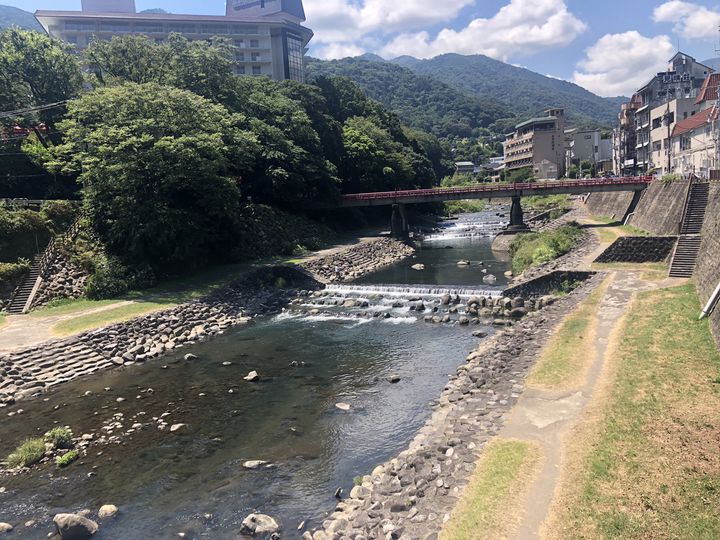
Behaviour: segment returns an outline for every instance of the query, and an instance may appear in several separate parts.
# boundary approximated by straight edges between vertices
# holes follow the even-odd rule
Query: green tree
[[[221,255],[231,236],[240,199],[239,178],[252,168],[259,150],[256,137],[250,130],[250,123],[244,115],[228,113],[223,107],[186,91],[151,83],[144,84],[126,83],[119,86],[98,89],[69,104],[67,119],[58,125],[66,133],[64,142],[42,156],[50,170],[79,173],[85,199],[85,209],[97,234],[107,247],[109,252],[132,264],[146,263],[164,271],[178,271],[182,266],[196,266]]]

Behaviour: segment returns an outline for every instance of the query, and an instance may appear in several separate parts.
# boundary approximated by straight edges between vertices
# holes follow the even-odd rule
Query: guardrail
[[[340,201],[364,201],[400,198],[419,198],[432,196],[491,193],[501,191],[541,191],[556,188],[589,188],[601,186],[623,186],[643,183],[648,185],[654,180],[650,175],[640,177],[629,177],[606,179],[601,178],[571,181],[534,182],[486,185],[469,187],[451,188],[438,188],[411,190],[402,190],[383,192],[362,193],[343,195]]]

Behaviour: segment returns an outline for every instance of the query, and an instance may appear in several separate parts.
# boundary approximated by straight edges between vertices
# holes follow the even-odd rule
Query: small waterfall
[[[466,299],[472,297],[486,297],[496,298],[502,296],[502,290],[496,289],[479,289],[460,286],[408,285],[339,285],[331,284],[326,286],[325,292],[342,296],[354,295],[363,297],[372,296],[413,297],[439,297],[447,294]]]
[[[442,223],[439,231],[433,232],[424,236],[423,240],[428,242],[453,239],[493,237],[499,231],[507,225],[507,221],[489,221],[481,217],[460,220],[456,222]]]

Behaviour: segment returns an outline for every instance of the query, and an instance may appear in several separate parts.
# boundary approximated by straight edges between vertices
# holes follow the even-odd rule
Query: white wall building
[[[49,35],[67,41],[82,50],[94,39],[108,40],[117,35],[144,35],[161,44],[172,33],[179,33],[191,40],[204,40],[216,36],[228,38],[238,49],[235,70],[236,74],[263,75],[278,80],[290,79],[304,81],[304,57],[313,34],[311,30],[301,25],[306,20],[302,0],[227,0],[225,16],[189,15],[157,13],[136,13],[134,0],[82,0],[82,11],[37,11],[34,15]]]

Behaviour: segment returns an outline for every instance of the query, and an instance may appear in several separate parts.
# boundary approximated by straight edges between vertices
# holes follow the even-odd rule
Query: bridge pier
[[[512,196],[512,204],[510,214],[510,223],[508,229],[512,231],[522,231],[530,229],[524,222],[524,215],[521,203],[521,196]]]
[[[407,218],[406,210],[404,204],[392,204],[391,229],[392,238],[401,239],[406,239],[409,235],[409,224]]]

